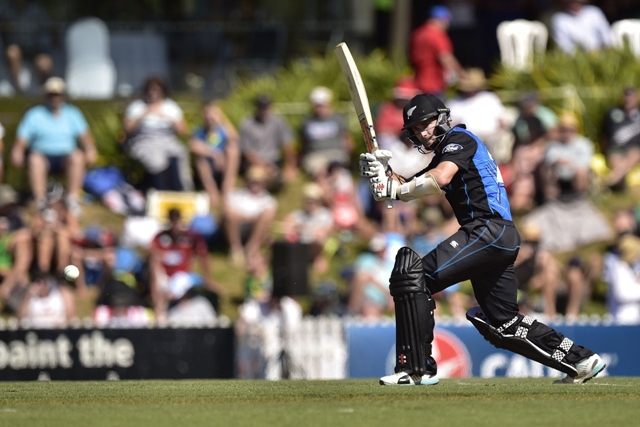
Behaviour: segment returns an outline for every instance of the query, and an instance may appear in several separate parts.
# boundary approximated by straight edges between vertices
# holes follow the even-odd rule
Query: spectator
[[[358,256],[354,264],[354,273],[350,283],[350,292],[348,304],[348,310],[351,315],[360,316],[368,320],[378,319],[386,312],[395,310],[393,300],[388,291],[388,280],[394,265],[393,253],[388,244],[387,236],[381,233],[376,235],[369,241],[368,250]]]
[[[15,206],[19,195],[9,186],[3,183],[0,187],[0,300],[6,310],[16,312],[29,282],[28,271],[33,257],[32,250],[31,234],[29,230],[15,213]]]
[[[640,324],[640,280],[638,276],[640,269],[640,239],[628,231],[617,230],[621,231],[614,246],[608,249],[604,256],[603,262],[604,266],[603,273],[603,279],[607,285],[607,295],[606,300],[608,312],[614,317],[617,324]]]
[[[307,183],[303,189],[303,207],[288,214],[284,220],[284,225],[285,239],[290,242],[296,242],[308,245],[309,253],[309,259],[312,260],[314,269],[319,273],[325,273],[329,265],[323,251],[327,238],[329,238],[334,227],[333,217],[331,211],[323,205],[323,192],[321,187],[315,183]]]
[[[242,158],[242,169],[246,171],[253,166],[257,166],[267,170],[270,186],[277,188],[282,180],[289,181],[295,177],[297,173],[295,149],[293,145],[294,141],[291,130],[285,120],[272,112],[272,100],[265,95],[257,97],[255,103],[256,111],[254,115],[245,119],[240,126],[240,143]]]
[[[114,266],[115,258],[115,254],[116,236],[108,230],[99,226],[93,225],[85,228],[84,233],[72,237],[72,244],[70,258],[72,264],[78,267],[80,274],[75,283],[77,289],[85,289],[90,285],[98,285],[104,278],[109,277],[105,273],[111,271]]]
[[[586,5],[587,0],[560,0],[560,10],[551,16],[551,29],[552,37],[558,47],[564,52],[568,54],[573,54],[577,48],[588,51],[604,49],[613,45],[613,39],[610,26],[602,11],[597,6],[591,5]]]
[[[327,168],[330,163],[337,162],[349,165],[351,153],[353,149],[353,142],[348,132],[345,121],[342,116],[333,112],[331,107],[332,93],[327,87],[318,86],[311,91],[309,99],[313,107],[313,113],[303,121],[300,129],[302,146],[301,151],[301,164],[304,171],[313,179],[317,181],[325,178]]]
[[[168,214],[170,224],[168,228],[155,236],[151,244],[149,266],[150,264],[150,287],[151,297],[156,316],[161,323],[166,320],[168,306],[171,300],[171,288],[174,277],[179,273],[192,273],[194,255],[198,258],[203,281],[207,290],[219,295],[223,289],[211,279],[211,269],[209,256],[204,239],[199,235],[186,230],[183,224],[180,210],[172,207]],[[174,280],[183,280],[184,275],[179,275]],[[197,276],[191,274],[189,277],[193,282]]]
[[[96,302],[93,314],[94,321],[97,327],[110,328],[135,328],[144,327],[152,325],[155,319],[153,311],[145,306],[140,296],[128,285],[121,281],[112,278],[106,282],[100,296]]]
[[[36,265],[39,270],[46,273],[61,273],[70,262],[72,238],[78,234],[79,230],[78,220],[64,201],[65,195],[64,190],[61,185],[55,184],[50,186],[43,210],[37,212],[31,220],[31,233],[35,242],[35,255]],[[86,290],[81,281],[78,290],[80,296],[86,295]]]
[[[196,293],[196,288],[199,284],[189,273],[179,272],[170,279],[169,286],[170,304],[167,315],[169,324],[175,327],[188,328],[208,326],[213,326],[216,320],[216,312],[209,300],[203,296]]]
[[[640,162],[640,114],[638,93],[635,87],[624,88],[622,105],[615,107],[608,111],[605,117],[603,128],[602,149],[606,153],[611,173],[607,183],[612,190],[621,190],[625,188],[625,178],[635,165]]]
[[[26,326],[30,328],[59,328],[67,326],[70,320],[74,318],[76,314],[76,308],[73,293],[67,286],[62,284],[52,275],[48,273],[37,273],[33,277],[18,311],[17,316],[20,321]]]
[[[78,108],[66,103],[64,98],[65,84],[63,80],[57,77],[51,77],[43,84],[47,103],[29,109],[20,122],[17,129],[17,137],[11,152],[12,161],[15,166],[21,168],[25,165],[25,156],[28,169],[28,179],[38,210],[44,210],[46,203],[47,180],[49,175],[62,173],[66,174],[66,202],[71,212],[76,216],[80,214],[79,199],[84,179],[85,164],[92,165],[97,160],[97,152],[85,118]],[[84,150],[78,149],[78,141]]]
[[[392,99],[381,104],[378,112],[375,124],[376,133],[380,144],[384,145],[382,140],[391,137],[397,139],[401,138],[403,123],[403,108],[409,100],[419,93],[418,89],[413,78],[409,76],[401,76],[396,82],[392,95]]]
[[[309,315],[314,317],[321,316],[343,316],[347,314],[347,308],[342,299],[337,287],[337,284],[332,280],[325,280],[313,289],[312,302],[309,311]]]
[[[214,103],[209,103],[202,111],[204,125],[196,128],[192,134],[189,144],[191,151],[195,156],[195,165],[198,176],[209,197],[212,206],[218,205],[219,201],[235,187],[240,162],[239,139],[237,132],[222,110]]]
[[[223,222],[230,248],[231,261],[237,266],[244,265],[245,257],[250,258],[256,254],[269,237],[269,228],[274,221],[277,210],[277,201],[266,189],[268,177],[268,171],[258,166],[253,166],[247,172],[245,179],[246,183],[245,187],[236,189],[229,193],[224,202]]]
[[[45,10],[39,2],[34,0],[11,0],[3,2],[0,8],[0,22],[3,28],[2,35],[5,49],[4,53],[14,87],[20,92],[28,92],[32,82],[31,72],[24,64],[25,59],[31,62],[36,71],[39,85],[43,83],[51,75],[53,64],[51,53],[53,42],[51,35],[42,27],[47,25],[50,20]]]
[[[505,184],[509,193],[512,212],[523,212],[530,211],[537,204],[543,201],[541,182],[540,169],[544,156],[548,139],[554,138],[558,119],[555,113],[548,108],[540,104],[538,97],[534,94],[526,94],[519,103],[519,115],[514,125],[513,129],[515,140],[510,163],[502,168],[507,171],[505,178]]]
[[[578,134],[578,119],[576,115],[570,112],[565,112],[559,117],[557,139],[548,142],[543,162],[544,167],[545,193],[547,198],[585,196],[589,189],[590,179],[590,164],[594,151],[593,143],[585,137]]]
[[[465,75],[461,77],[457,84],[460,94],[448,104],[451,111],[452,126],[459,124],[466,124],[483,141],[498,164],[503,164],[510,160],[513,141],[508,122],[507,111],[497,95],[493,92],[486,90],[486,77],[481,68],[472,68],[467,70]]]
[[[451,14],[448,8],[437,4],[431,8],[429,18],[424,24],[413,31],[411,35],[410,61],[414,71],[416,84],[423,93],[431,94],[442,98],[449,84],[463,75],[464,71],[453,53],[452,43],[447,33],[451,20]]]
[[[186,123],[183,116],[183,112],[177,103],[167,97],[167,88],[163,79],[154,75],[145,80],[143,98],[132,102],[127,108],[124,115],[124,130],[127,138],[124,144],[124,150],[129,157],[140,162],[148,175],[149,186],[158,190],[169,190],[174,191],[191,190],[193,186],[189,164],[189,156],[186,147],[177,137],[186,134]]]
[[[328,173],[327,180],[321,184],[323,189],[326,204],[332,213],[334,223],[338,231],[343,233],[350,234],[354,232],[363,237],[370,239],[376,232],[375,228],[368,220],[365,216],[363,206],[354,180],[349,170],[345,165],[338,163],[332,163],[329,167],[327,173]]]

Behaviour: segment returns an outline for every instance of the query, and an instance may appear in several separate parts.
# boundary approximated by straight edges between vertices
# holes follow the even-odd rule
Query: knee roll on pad
[[[396,372],[403,371],[415,376],[421,376],[427,373],[434,374],[438,371],[435,362],[431,357],[431,344],[433,340],[433,331],[435,324],[433,313],[435,304],[426,286],[422,264],[422,260],[419,255],[409,248],[403,247],[398,252],[390,280],[390,292],[394,299],[396,322]]]
[[[533,318],[519,314],[509,321],[497,328],[491,325],[488,319],[480,307],[473,307],[466,314],[467,319],[476,327],[484,338],[497,348],[508,350],[570,375],[578,375],[575,367],[564,359],[574,343],[565,337],[557,347],[549,351],[538,346],[527,338],[530,331],[535,335],[535,331],[541,325]]]

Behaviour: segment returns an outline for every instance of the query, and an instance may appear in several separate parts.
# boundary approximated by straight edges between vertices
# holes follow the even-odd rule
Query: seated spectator
[[[392,250],[389,246],[387,236],[381,233],[376,235],[369,241],[368,250],[358,256],[354,264],[354,273],[350,283],[350,292],[348,304],[348,310],[351,315],[360,316],[368,320],[380,319],[384,313],[395,310],[393,300],[388,290],[388,281],[394,265],[394,258],[391,254]]]
[[[208,326],[213,326],[216,320],[216,312],[209,300],[203,296],[197,294],[195,288],[202,284],[195,280],[190,273],[178,272],[169,280],[169,288],[170,304],[168,309],[167,318],[170,325],[174,327],[188,328]]]
[[[319,86],[314,88],[310,94],[309,99],[313,107],[313,113],[303,121],[300,129],[301,139],[301,165],[307,175],[316,181],[324,179],[329,164],[336,162],[349,165],[351,153],[353,149],[353,142],[349,134],[344,118],[332,111],[331,103],[333,95],[331,91],[325,87]]]
[[[507,111],[497,95],[493,92],[486,90],[486,77],[481,68],[471,68],[460,78],[457,84],[459,95],[448,103],[451,113],[452,125],[465,124],[470,129],[483,141],[498,164],[506,163],[510,160],[513,141]]]
[[[503,175],[509,196],[511,209],[516,213],[530,211],[536,204],[543,202],[541,183],[540,169],[544,156],[548,139],[555,138],[554,134],[558,119],[554,112],[540,104],[538,97],[534,94],[527,94],[519,101],[519,115],[513,127],[515,139],[511,160],[508,165],[503,165]]]
[[[148,186],[155,189],[172,191],[191,190],[193,186],[189,162],[189,154],[187,148],[177,137],[186,134],[186,124],[182,110],[177,103],[167,97],[167,88],[163,79],[159,77],[153,76],[145,80],[143,98],[132,102],[127,108],[124,115],[124,129],[126,136],[124,144],[124,151],[131,158],[141,163],[147,174]]]
[[[13,84],[16,90],[23,93],[28,92],[33,80],[29,67],[25,65],[25,60],[31,62],[36,71],[37,83],[37,88],[51,75],[53,64],[51,53],[53,46],[53,39],[49,33],[43,30],[42,26],[47,24],[50,19],[40,2],[27,0],[11,0],[2,3],[0,10],[0,22],[3,28],[2,32],[5,51],[4,52]]]
[[[235,186],[239,168],[240,156],[238,135],[235,129],[222,110],[213,102],[204,107],[202,114],[205,125],[196,128],[192,134],[189,144],[191,151],[195,156],[195,165],[198,176],[209,197],[212,206],[217,206],[223,196],[230,192]]]
[[[279,188],[282,181],[290,181],[297,175],[296,156],[293,137],[290,127],[282,117],[272,112],[272,100],[265,95],[257,97],[255,104],[256,110],[254,115],[245,119],[242,123],[239,130],[241,153],[241,169],[245,172],[254,165],[268,171],[269,188]]]
[[[275,218],[277,211],[277,201],[267,190],[268,171],[260,167],[253,167],[248,170],[245,179],[246,183],[244,187],[235,189],[227,195],[224,202],[223,223],[230,249],[231,261],[238,266],[244,265],[245,259],[254,256],[269,239],[269,229]]]
[[[88,285],[97,285],[103,278],[105,271],[109,271],[114,267],[115,255],[116,236],[107,229],[94,225],[85,228],[83,233],[73,237],[70,258],[72,264],[78,267],[80,274],[75,283],[77,289],[86,289]]]
[[[110,328],[138,328],[152,325],[155,320],[154,312],[145,306],[143,300],[134,289],[123,281],[112,278],[104,282],[101,294],[97,299],[93,314],[93,319],[97,327]]]
[[[63,80],[57,77],[52,77],[45,82],[44,89],[46,96],[46,103],[29,109],[19,123],[15,142],[11,152],[12,163],[19,169],[27,165],[29,185],[38,210],[45,210],[48,176],[54,174],[66,174],[66,202],[71,212],[76,216],[80,214],[80,206],[79,202],[85,173],[85,165],[95,163],[97,156],[95,145],[84,117],[78,108],[66,103],[64,98],[65,84]],[[78,141],[83,149],[78,148]]]
[[[6,311],[16,312],[29,282],[28,272],[33,256],[31,237],[30,231],[15,211],[18,194],[9,186],[3,183],[0,187],[0,301]]]
[[[624,91],[622,104],[613,108],[607,112],[603,126],[602,148],[606,155],[611,172],[607,184],[613,190],[625,190],[625,179],[627,175],[640,161],[640,114],[638,93],[635,87],[626,87]]]
[[[568,54],[572,54],[578,49],[589,51],[600,50],[609,47],[613,45],[613,37],[611,32],[611,28],[605,16],[600,8],[594,5],[586,5],[587,0],[560,0],[560,10],[551,16],[551,36],[558,47],[564,52]]]
[[[36,265],[40,271],[50,273],[61,273],[70,262],[72,238],[78,234],[79,228],[77,217],[71,211],[65,203],[64,190],[58,183],[50,186],[43,209],[37,212],[31,220],[31,233],[35,243],[34,249]],[[79,295],[84,296],[86,288],[78,286]]]
[[[171,283],[177,273],[193,273],[193,256],[198,258],[204,286],[208,291],[220,295],[223,289],[211,277],[210,259],[204,239],[199,235],[186,230],[182,221],[181,212],[175,208],[171,208],[168,214],[170,223],[168,228],[155,236],[151,244],[149,261],[150,275],[150,292],[155,313],[158,321],[163,322],[167,319],[167,311],[171,298],[170,293]],[[183,280],[182,274],[175,280]],[[189,275],[192,280],[197,276]]]
[[[640,269],[640,238],[627,232],[618,237],[616,245],[608,249],[604,256],[603,262],[604,266],[603,273],[603,278],[607,286],[607,295],[606,300],[608,312],[614,317],[616,323],[632,325],[640,323],[640,280],[638,276]]]
[[[23,325],[30,328],[59,328],[67,326],[70,320],[76,316],[76,306],[72,291],[68,286],[61,283],[52,275],[48,273],[36,273],[32,279],[28,287],[17,314],[17,316]]]
[[[403,76],[398,79],[393,90],[393,99],[382,103],[379,108],[375,123],[375,129],[379,144],[381,149],[392,149],[386,147],[384,141],[390,138],[401,139],[402,129],[404,125],[403,116],[403,108],[409,100],[420,92],[415,83],[413,78],[409,76]]]
[[[360,198],[358,189],[349,169],[345,165],[338,163],[332,163],[327,170],[327,178],[322,184],[325,200],[332,213],[334,223],[338,231],[344,234],[348,234],[355,233],[367,239],[371,238],[376,232],[375,228],[365,216],[363,206]]]
[[[545,192],[547,199],[574,197],[585,197],[590,187],[590,162],[595,150],[592,142],[578,133],[579,122],[575,114],[566,111],[559,118],[558,124],[557,139],[549,141],[543,158],[543,175],[545,183]]]
[[[327,238],[330,237],[334,227],[333,217],[331,211],[323,205],[323,193],[322,189],[318,184],[312,183],[307,183],[303,189],[303,207],[288,214],[284,220],[284,227],[285,239],[290,242],[296,242],[308,245],[310,258],[312,261],[314,269],[319,273],[325,273],[328,267],[328,261],[325,256],[323,251]]]

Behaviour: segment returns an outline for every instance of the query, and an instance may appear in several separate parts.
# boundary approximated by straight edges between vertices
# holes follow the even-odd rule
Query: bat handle
[[[387,200],[386,204],[387,208],[388,209],[392,209],[393,207],[393,202],[391,200]]]

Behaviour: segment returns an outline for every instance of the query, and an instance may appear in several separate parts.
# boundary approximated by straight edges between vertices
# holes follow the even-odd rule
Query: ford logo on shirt
[[[443,148],[442,153],[446,153],[453,152],[457,151],[462,150],[463,147],[461,145],[457,144],[449,144]]]

